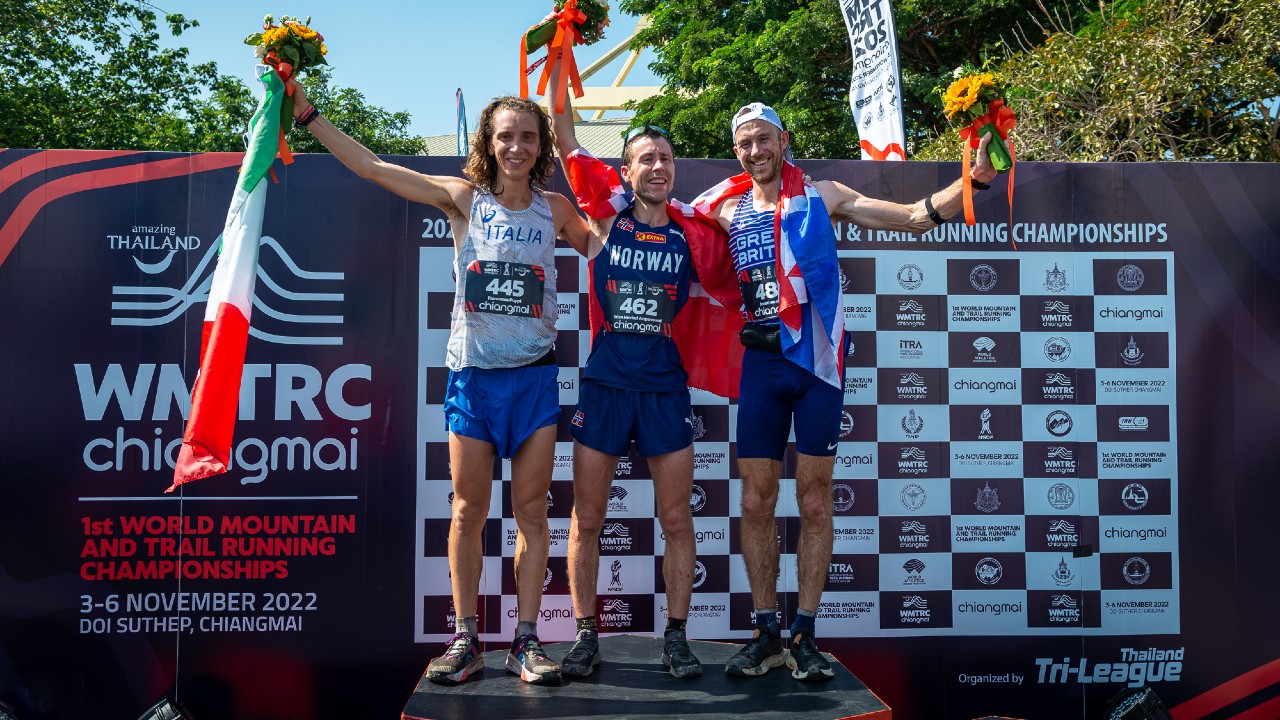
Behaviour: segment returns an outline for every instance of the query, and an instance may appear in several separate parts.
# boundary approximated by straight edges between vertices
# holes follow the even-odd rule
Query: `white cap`
[[[776,127],[781,131],[784,131],[780,118],[774,109],[760,102],[754,102],[744,106],[733,116],[731,124],[731,133],[736,136],[737,129],[743,124],[756,120],[762,120]]]

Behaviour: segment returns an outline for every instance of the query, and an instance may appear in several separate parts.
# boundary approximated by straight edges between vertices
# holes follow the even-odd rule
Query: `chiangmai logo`
[[[1048,339],[1044,344],[1044,353],[1047,359],[1056,363],[1061,363],[1066,361],[1071,355],[1071,344],[1064,338],[1056,336]]]
[[[1075,496],[1074,490],[1068,485],[1064,483],[1055,483],[1047,490],[1047,500],[1052,507],[1058,510],[1065,510],[1069,508],[1074,504]]]
[[[918,374],[914,372],[900,374],[899,384],[904,385],[910,385],[918,387],[923,387],[925,383],[924,379]]]
[[[855,493],[849,485],[843,483],[839,483],[832,486],[831,494],[832,500],[833,510],[837,512],[845,512],[851,509],[855,503]]]
[[[1148,562],[1142,557],[1135,556],[1128,559],[1124,564],[1122,572],[1125,580],[1132,585],[1141,585],[1146,583],[1150,576],[1150,567]]]
[[[915,290],[922,286],[923,280],[923,272],[917,265],[911,264],[905,264],[898,269],[897,276],[897,283],[905,290]]]
[[[1066,273],[1058,268],[1057,262],[1051,270],[1046,270],[1046,277],[1044,286],[1047,291],[1057,293],[1065,292],[1068,288],[1068,283]]]
[[[977,490],[977,496],[974,503],[976,509],[984,513],[991,513],[998,509],[1001,505],[997,490],[990,487],[989,481],[984,481],[984,488]]]
[[[1120,351],[1121,358],[1125,365],[1132,366],[1140,365],[1145,355],[1139,347],[1131,334],[1125,348]]]
[[[700,486],[696,484],[691,486],[690,506],[691,512],[698,512],[704,508],[707,500],[707,492]]]
[[[1073,421],[1071,415],[1062,410],[1054,410],[1047,415],[1045,425],[1048,432],[1056,437],[1063,437],[1069,434],[1073,427]]]
[[[916,511],[921,509],[925,504],[927,496],[925,490],[918,484],[913,483],[904,487],[900,493],[900,501],[903,507],[910,511]]]
[[[1140,483],[1135,482],[1125,486],[1121,493],[1121,498],[1122,502],[1126,508],[1132,511],[1137,511],[1142,509],[1149,503],[1149,493],[1146,487]]]
[[[258,312],[253,313],[249,333],[251,337],[271,343],[289,345],[342,345],[342,335],[324,335],[313,329],[298,334],[263,331],[259,326],[265,321],[300,326],[342,325],[345,319],[339,314],[319,314],[292,312],[291,302],[311,307],[311,303],[342,303],[345,296],[339,292],[317,292],[288,290],[280,284],[259,264],[256,269],[257,283],[252,303]],[[111,325],[149,327],[165,325],[183,316],[191,306],[206,304],[213,277],[213,260],[221,245],[221,241],[212,243],[183,285],[178,288],[116,285],[111,288],[113,297],[155,298],[135,301],[113,300]],[[270,250],[284,266],[290,279],[303,283],[320,283],[345,280],[345,272],[316,272],[302,270],[277,241],[265,235],[261,240],[261,247]],[[138,261],[138,268],[148,275],[158,275],[170,265],[168,261],[149,265]]]
[[[910,409],[908,414],[901,419],[900,425],[903,430],[906,437],[913,439],[918,438],[924,425],[924,420],[916,413],[914,409]]]
[[[993,289],[996,285],[998,278],[996,270],[991,266],[987,264],[980,264],[973,267],[969,275],[969,279],[972,287],[981,292],[987,292]]]
[[[1065,557],[1060,557],[1060,563],[1051,576],[1056,585],[1065,587],[1073,584],[1075,577],[1073,573],[1065,561]]]
[[[695,564],[692,588],[695,589],[701,586],[706,581],[707,575],[707,571],[704,565],[699,561],[695,561]]]
[[[1127,292],[1135,292],[1141,288],[1145,280],[1145,276],[1141,268],[1133,264],[1127,264],[1118,269],[1116,277],[1117,283],[1121,288]]]
[[[1001,563],[997,559],[990,557],[984,557],[975,565],[975,574],[980,583],[987,585],[995,585],[1001,580],[1003,571]]]

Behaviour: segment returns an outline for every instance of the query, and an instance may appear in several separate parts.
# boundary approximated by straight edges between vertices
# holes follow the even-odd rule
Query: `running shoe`
[[[808,634],[798,634],[791,637],[789,654],[786,661],[787,665],[792,671],[793,678],[800,680],[825,680],[833,678],[835,673],[830,664],[817,648],[812,637]]]
[[[685,631],[672,629],[665,632],[665,643],[662,661],[669,669],[672,676],[678,678],[694,678],[702,676],[702,665],[693,653],[687,641]]]
[[[536,635],[524,634],[515,639],[510,652],[505,661],[505,666],[508,671],[518,675],[527,683],[539,684],[554,683],[560,681],[560,667],[546,655]]]
[[[600,663],[601,657],[599,648],[598,631],[594,630],[584,629],[578,631],[575,643],[565,657],[561,664],[561,671],[564,675],[576,677],[585,677],[591,675],[595,666]]]
[[[432,683],[451,685],[463,682],[470,676],[483,670],[484,662],[477,649],[478,639],[466,633],[457,633],[448,641],[445,652],[442,656],[432,659],[427,668],[427,679]]]
[[[725,671],[728,676],[757,676],[765,674],[768,670],[783,665],[787,659],[779,635],[764,629],[757,628],[756,632],[743,648],[726,662]]]

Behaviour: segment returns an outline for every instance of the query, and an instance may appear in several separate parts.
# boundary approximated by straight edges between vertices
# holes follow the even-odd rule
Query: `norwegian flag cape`
[[[716,222],[687,205],[669,199],[666,206],[667,214],[684,232],[689,246],[694,273],[687,301],[675,318],[672,335],[688,377],[689,387],[705,390],[724,397],[736,398],[739,393],[743,351],[738,335],[743,325],[742,301],[724,232]],[[616,215],[632,206],[635,197],[624,190],[617,171],[581,148],[565,158],[566,173],[579,207],[592,218],[603,219]],[[603,322],[603,314],[593,287],[589,305],[590,332],[593,341]]]
[[[784,163],[780,196],[775,212],[774,225],[776,272],[780,287],[779,315],[783,355],[827,383],[842,389],[845,354],[844,312],[835,237],[830,218],[817,190],[803,180],[803,171],[790,163]],[[694,208],[710,216],[726,199],[752,191],[752,179],[744,172],[711,188],[694,200]],[[733,264],[729,263],[718,270],[733,277]]]

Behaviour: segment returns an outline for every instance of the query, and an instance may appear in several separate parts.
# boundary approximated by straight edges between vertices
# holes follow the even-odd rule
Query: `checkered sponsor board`
[[[841,251],[846,326],[851,335],[841,433],[832,486],[835,549],[819,614],[824,636],[1162,634],[1179,632],[1174,298],[1172,253]],[[451,495],[442,403],[447,373],[443,363],[452,297],[452,247],[420,248],[417,469],[417,641],[441,640],[454,631],[446,551]],[[751,628],[752,598],[741,558],[733,401],[694,391],[695,483],[691,500],[698,540],[690,634],[702,638],[742,638]],[[662,568],[664,543],[646,463],[634,456],[623,458],[610,494],[608,519],[602,534],[597,615],[608,632],[657,632],[666,622]],[[561,419],[548,509],[552,539],[539,632],[548,640],[568,639],[574,634],[565,558],[572,499],[572,442],[568,429],[588,348],[586,261],[564,247],[557,250]],[[486,536],[480,624],[485,640],[510,637],[516,617],[512,562],[516,533],[509,500],[510,463],[498,464]],[[796,611],[796,547],[801,529],[792,479],[784,479],[776,515],[781,557],[779,604],[788,620]],[[794,448],[784,464],[784,477],[794,477]]]

